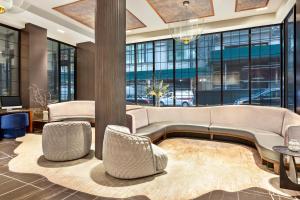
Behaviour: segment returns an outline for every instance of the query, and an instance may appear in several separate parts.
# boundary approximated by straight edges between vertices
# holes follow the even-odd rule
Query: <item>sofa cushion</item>
[[[166,131],[165,133],[166,127],[171,123],[169,122],[157,122],[159,123],[155,123],[151,124],[148,126],[138,129],[137,130],[136,135],[149,137],[152,141],[154,141],[165,135]]]
[[[167,133],[178,132],[196,132],[194,133],[200,132],[205,133],[209,132],[209,128],[210,124],[209,123],[205,123],[189,122],[172,122],[166,127],[166,131]]]
[[[231,126],[238,127],[250,127],[254,129],[263,130],[276,133],[280,135],[282,131],[282,127],[285,111],[285,109],[271,107],[253,106],[219,106],[211,108],[211,121],[212,125],[219,124],[227,124]]]
[[[255,134],[256,141],[256,145],[258,150],[260,154],[263,158],[267,158],[274,161],[279,161],[280,155],[276,152],[272,150],[273,146],[279,146],[284,145],[284,138],[281,136],[277,134],[266,134],[263,132],[259,132],[258,130]]]
[[[142,109],[138,109],[127,111],[126,113],[133,116],[134,118],[135,128],[138,129],[143,127],[148,126],[149,123],[148,122],[147,110],[144,108],[140,108]]]
[[[202,124],[210,124],[210,108],[207,107],[187,108],[174,107],[160,108],[151,107],[147,108],[149,124],[165,121],[178,122],[194,122]]]
[[[276,133],[262,130],[254,129],[250,127],[245,127],[229,126],[228,124],[224,125],[221,124],[217,125],[212,125],[209,130],[213,133],[225,133],[229,135],[234,136],[241,137],[246,139],[255,140],[252,142],[255,142],[257,148],[261,156],[270,160],[279,161],[279,154],[273,151],[272,148],[273,146],[282,145],[284,144],[284,138],[280,135]]]
[[[289,127],[292,126],[299,126],[300,124],[300,117],[299,115],[288,110],[286,110],[285,113],[283,124],[282,135],[284,138],[286,134]]]
[[[246,139],[254,140],[255,139],[253,133],[252,134],[253,130],[249,127],[240,127],[232,125],[224,124],[214,124],[209,127],[210,132],[213,134],[213,133],[218,134],[225,134],[230,136],[230,135]]]

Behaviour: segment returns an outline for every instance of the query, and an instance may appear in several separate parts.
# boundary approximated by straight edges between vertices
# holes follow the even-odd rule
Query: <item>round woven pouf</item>
[[[46,124],[43,129],[42,140],[43,153],[46,159],[52,161],[66,161],[73,160],[81,158],[85,156],[89,153],[91,146],[92,136],[92,132],[90,123],[86,122],[73,122],[67,121],[69,122],[58,122]]]

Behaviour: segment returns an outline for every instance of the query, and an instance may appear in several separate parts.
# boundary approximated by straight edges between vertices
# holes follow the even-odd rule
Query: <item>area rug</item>
[[[14,172],[25,173],[34,173],[42,175],[46,177],[52,182],[68,188],[104,197],[126,198],[139,195],[147,196],[149,199],[162,200],[169,199],[176,200],[193,199],[212,191],[219,190],[230,192],[235,192],[255,187],[265,189],[271,192],[285,196],[298,195],[293,192],[285,190],[281,190],[278,186],[278,176],[269,171],[260,164],[260,158],[256,150],[250,147],[238,144],[186,138],[173,138],[165,140],[158,145],[168,153],[169,161],[167,168],[164,173],[151,177],[129,181],[119,180],[111,177],[105,173],[102,162],[94,157],[93,151],[86,157],[77,161],[57,163],[45,160],[42,154],[42,135],[28,134],[24,137],[17,140],[23,143],[14,152],[19,155],[9,162],[9,169]],[[94,149],[94,143],[91,148]]]

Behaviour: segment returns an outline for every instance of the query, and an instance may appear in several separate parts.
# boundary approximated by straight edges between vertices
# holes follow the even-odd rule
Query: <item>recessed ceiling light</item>
[[[60,29],[56,30],[60,33],[65,33],[65,31]]]
[[[269,8],[267,7],[264,7],[256,9],[256,11],[260,11],[267,10]]]
[[[189,21],[190,23],[197,22],[200,20],[198,19],[190,19]]]

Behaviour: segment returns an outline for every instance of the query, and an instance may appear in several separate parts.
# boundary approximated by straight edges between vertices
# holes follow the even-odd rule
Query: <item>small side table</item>
[[[42,132],[44,125],[48,123],[48,120],[44,120],[40,119],[42,120],[33,120],[33,132],[38,133],[42,133]]]
[[[274,146],[273,149],[275,151],[279,153],[280,153],[280,188],[287,189],[295,190],[300,191],[300,185],[298,182],[297,167],[296,169],[295,157],[300,157],[300,151],[298,152],[294,152],[289,150],[288,147],[284,146]],[[285,168],[284,160],[284,156],[288,156],[289,158],[289,172],[287,175],[287,172]]]

